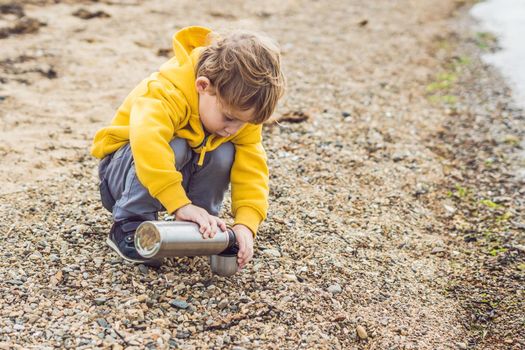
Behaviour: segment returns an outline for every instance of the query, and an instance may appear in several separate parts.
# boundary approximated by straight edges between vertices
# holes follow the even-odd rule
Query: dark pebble
[[[342,112],[342,116],[345,118],[352,116],[351,115],[351,113],[347,112]]]
[[[190,333],[186,331],[177,331],[176,338],[181,339],[189,338],[190,337]]]
[[[174,307],[181,309],[187,309],[189,305],[188,303],[182,300],[175,299],[177,300],[172,300],[170,303],[171,306]]]
[[[140,272],[146,275],[147,273],[148,275],[148,267],[142,264],[141,264],[137,266],[139,267],[138,268]]]

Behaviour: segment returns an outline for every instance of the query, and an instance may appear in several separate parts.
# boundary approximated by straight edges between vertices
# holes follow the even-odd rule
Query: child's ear
[[[203,76],[199,76],[195,81],[195,85],[198,92],[201,93],[207,91],[209,91],[211,87],[211,83],[209,79],[208,78]]]

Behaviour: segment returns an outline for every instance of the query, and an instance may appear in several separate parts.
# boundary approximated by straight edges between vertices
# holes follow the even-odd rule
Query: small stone
[[[227,307],[229,303],[230,302],[226,299],[224,299],[220,301],[217,307],[220,309],[223,309]]]
[[[95,298],[94,301],[96,305],[102,305],[106,303],[108,299],[104,297],[98,297],[100,298]]]
[[[513,225],[517,228],[523,230],[525,230],[525,223],[521,222],[512,222]]]
[[[97,321],[98,324],[103,328],[109,329],[110,327],[106,320],[103,318],[98,318]]]
[[[99,268],[102,264],[103,260],[102,258],[95,258],[93,259],[95,266],[95,267]]]
[[[446,211],[448,216],[452,216],[456,212],[456,208],[454,206],[447,204],[443,204],[443,206]]]
[[[281,253],[278,250],[274,249],[265,249],[263,252],[264,254],[276,257],[281,257]]]
[[[512,246],[514,247],[513,248],[520,251],[525,253],[525,245],[521,245],[517,244]]]
[[[298,280],[296,275],[292,274],[284,274],[283,276],[285,280],[292,282],[297,282],[297,280]]]
[[[416,195],[420,195],[428,193],[429,189],[428,185],[427,185],[423,183],[418,183],[416,184],[415,193]]]
[[[356,328],[357,335],[358,335],[360,339],[364,339],[363,340],[368,338],[368,335],[365,328],[363,326],[359,325]]]
[[[456,343],[456,344],[458,348],[459,349],[463,350],[467,349],[467,344],[460,342]]]
[[[17,331],[21,331],[25,329],[24,325],[19,324],[15,324],[13,327],[14,330]]]
[[[138,268],[141,273],[146,275],[147,273],[148,275],[148,267],[143,264],[140,264],[139,266],[138,264]]]
[[[222,347],[224,344],[224,342],[222,338],[220,337],[218,337],[215,342],[218,347]]]
[[[431,252],[431,254],[436,254],[445,252],[445,250],[441,247],[434,247]]]
[[[346,118],[351,117],[351,113],[344,111],[342,113],[343,118]]]
[[[337,313],[333,319],[334,322],[338,322],[342,321],[346,319],[346,315],[343,313],[339,313],[338,315]]]
[[[406,152],[401,151],[397,151],[392,155],[392,159],[394,162],[398,162],[407,158],[408,156]]]
[[[176,338],[181,339],[189,338],[190,337],[190,333],[186,331],[177,331],[176,336]]]
[[[174,307],[181,309],[187,309],[189,305],[188,303],[182,300],[176,299],[171,301],[170,300],[170,304],[173,308]]]
[[[30,261],[31,260],[38,260],[42,259],[42,254],[40,252],[37,251],[33,253],[29,256]]]
[[[8,283],[14,285],[23,285],[23,281],[16,279],[11,280],[5,281]]]
[[[340,285],[338,284],[332,284],[334,285],[330,285],[327,290],[331,293],[333,294],[337,294],[342,292],[342,289]]]

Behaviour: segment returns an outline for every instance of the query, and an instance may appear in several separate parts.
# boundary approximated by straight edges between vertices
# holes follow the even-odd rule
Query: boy
[[[110,125],[97,132],[91,151],[94,156],[101,159],[99,170],[101,199],[105,208],[112,212],[114,222],[106,242],[122,257],[131,262],[145,262],[134,247],[134,233],[139,224],[146,220],[157,220],[157,211],[166,210],[178,220],[192,221],[198,224],[204,238],[213,238],[218,228],[226,230],[225,223],[217,216],[226,190],[231,181],[233,228],[239,245],[238,262],[240,268],[244,267],[253,257],[253,241],[260,223],[265,219],[268,206],[268,171],[265,152],[261,143],[262,123],[270,117],[284,91],[284,78],[280,69],[280,55],[276,46],[263,36],[246,32],[235,32],[223,38],[214,38],[209,29],[202,27],[187,27],[176,33],[173,40],[174,57],[160,67],[159,71],[142,81],[128,96],[118,110]]]

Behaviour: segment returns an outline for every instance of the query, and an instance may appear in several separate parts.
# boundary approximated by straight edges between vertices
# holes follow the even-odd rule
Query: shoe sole
[[[149,263],[147,262],[152,262],[152,260],[144,260],[132,259],[123,255],[113,241],[108,238],[106,240],[107,245],[115,251],[120,257],[129,262],[137,263],[142,264]]]

